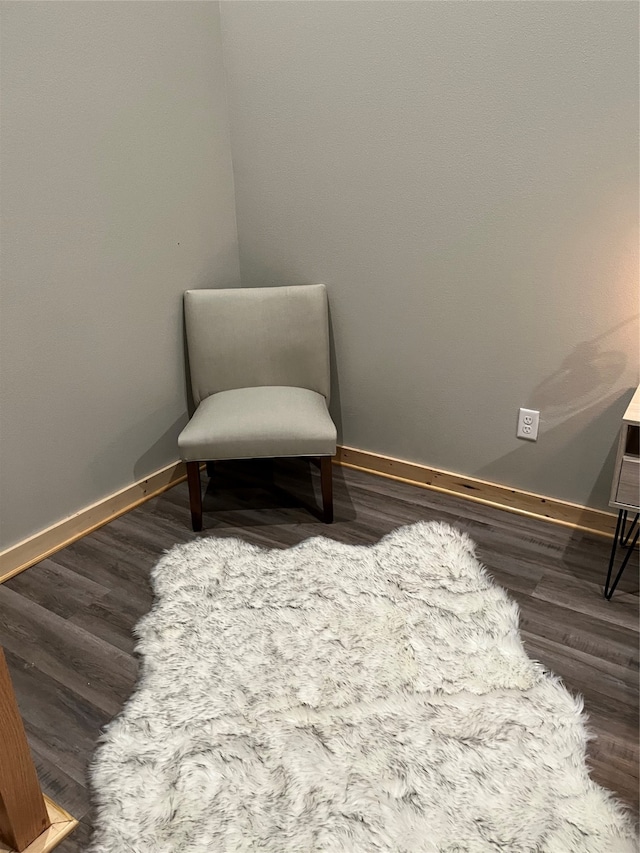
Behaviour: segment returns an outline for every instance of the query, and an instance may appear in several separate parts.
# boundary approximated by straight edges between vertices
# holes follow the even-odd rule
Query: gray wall
[[[599,507],[606,506],[619,419],[638,377],[638,7],[637,3],[231,2],[221,4],[243,285],[325,281],[332,305],[337,370],[334,412],[341,423],[343,443]],[[533,445],[515,439],[515,418],[520,405],[542,409],[541,439]]]
[[[2,2],[1,99],[2,263],[0,381],[0,499],[1,547],[5,547],[177,459],[176,435],[186,421],[181,295],[186,287],[238,285],[237,238],[217,3],[56,2]]]
[[[638,91],[638,6],[634,3],[222,3],[244,285],[325,280],[331,292],[335,344],[334,410],[344,443],[597,506],[605,506],[619,416],[637,379]],[[238,252],[217,3],[150,3],[2,2],[1,66],[0,549],[176,460],[175,437],[186,420],[180,296],[186,287],[238,285]],[[514,440],[515,414],[519,405],[540,407],[543,418],[540,442],[530,445]]]

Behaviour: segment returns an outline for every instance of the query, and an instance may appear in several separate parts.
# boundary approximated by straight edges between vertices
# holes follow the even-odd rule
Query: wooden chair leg
[[[186,462],[192,524],[193,530],[197,532],[202,530],[202,499],[200,479],[200,466],[199,462]]]
[[[0,849],[10,848],[21,851],[31,844],[50,824],[43,796],[38,781],[26,738],[23,724],[18,710],[3,651],[0,647]]]
[[[215,472],[215,462],[213,461],[207,461],[206,464],[206,472],[208,477],[211,478],[214,476]]]
[[[329,523],[333,522],[333,494],[332,471],[332,457],[327,456],[323,456],[320,461],[321,481],[321,488],[323,504],[323,519],[325,523]]]

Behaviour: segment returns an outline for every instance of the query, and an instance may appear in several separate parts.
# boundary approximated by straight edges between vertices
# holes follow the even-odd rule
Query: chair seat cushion
[[[188,461],[290,456],[307,456],[334,455],[336,451],[336,428],[329,414],[324,396],[318,393],[304,388],[284,386],[261,386],[223,391],[209,396],[200,403],[194,415],[177,439],[182,459]]]

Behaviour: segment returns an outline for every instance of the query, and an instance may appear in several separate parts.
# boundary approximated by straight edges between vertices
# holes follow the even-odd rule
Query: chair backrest
[[[185,317],[192,390],[196,404],[214,393],[239,388],[273,385],[302,387],[323,394],[328,401],[330,391],[328,313],[326,287],[322,284],[277,287],[190,290],[185,293]]]

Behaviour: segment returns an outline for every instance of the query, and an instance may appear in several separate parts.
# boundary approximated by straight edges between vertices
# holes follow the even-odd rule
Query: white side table
[[[624,415],[620,435],[611,493],[610,506],[618,508],[618,518],[615,536],[612,547],[604,595],[610,600],[635,547],[638,542],[640,528],[639,524],[640,504],[640,385],[636,391]],[[611,580],[618,545],[627,550],[612,585]],[[627,523],[629,511],[635,514],[629,527]]]

